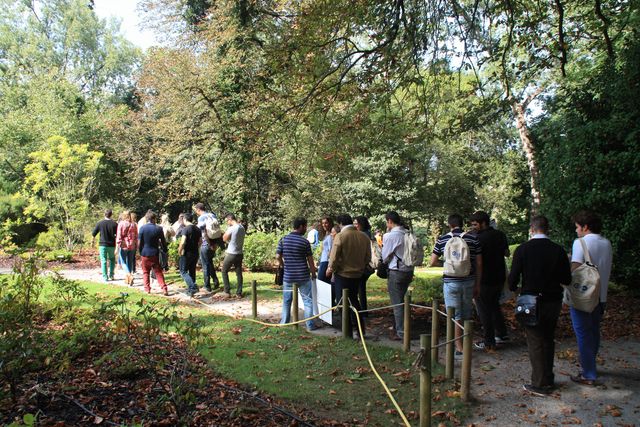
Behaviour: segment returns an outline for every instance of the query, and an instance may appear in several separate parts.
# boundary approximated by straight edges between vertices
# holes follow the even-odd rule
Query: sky
[[[139,17],[136,11],[137,0],[95,0],[94,6],[94,10],[98,17],[103,18],[107,18],[114,17],[121,20],[121,30],[130,41],[142,49],[146,49],[152,45],[156,44],[153,32],[149,30],[141,30],[139,25],[140,21]]]

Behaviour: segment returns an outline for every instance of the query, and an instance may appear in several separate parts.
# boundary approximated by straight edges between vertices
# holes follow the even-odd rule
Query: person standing
[[[458,214],[453,214],[448,217],[450,232],[438,238],[432,253],[430,266],[442,265],[438,258],[443,257],[445,267],[443,277],[443,291],[446,307],[453,307],[455,311],[454,319],[459,322],[472,319],[473,299],[478,297],[480,292],[480,285],[483,273],[482,269],[483,263],[482,250],[478,239],[474,234],[462,232],[463,218]],[[456,341],[456,348],[455,357],[462,358],[462,328],[456,323],[455,333]]]
[[[214,289],[218,289],[220,286],[218,278],[215,271],[215,267],[213,263],[213,258],[217,247],[215,243],[208,238],[206,228],[207,220],[211,219],[217,221],[217,217],[212,213],[205,211],[205,205],[202,203],[197,203],[193,208],[198,216],[197,227],[200,229],[202,237],[200,249],[200,261],[202,266],[204,287],[207,292],[211,292],[211,278],[213,278]]]
[[[586,385],[594,385],[597,378],[596,361],[600,343],[600,324],[605,311],[608,287],[612,264],[612,247],[610,241],[601,235],[602,223],[600,217],[593,212],[585,210],[574,215],[573,220],[575,224],[578,238],[573,243],[571,261],[571,271],[575,270],[583,264],[587,257],[597,267],[600,278],[600,290],[599,303],[591,313],[586,312],[570,307],[571,318],[577,341],[581,370],[578,374],[569,376],[572,381]],[[584,253],[583,244],[587,247],[588,255]]]
[[[284,268],[283,287],[283,302],[281,324],[289,323],[291,318],[290,314],[293,297],[293,286],[297,285],[303,300],[304,308],[304,318],[309,319],[313,314],[312,281],[316,276],[316,269],[310,243],[305,237],[307,230],[307,222],[305,218],[296,218],[293,223],[293,231],[279,240],[276,251],[279,266]],[[306,320],[306,330],[311,331],[317,328],[313,320]]]
[[[387,282],[387,288],[390,299],[392,305],[400,304],[404,302],[404,297],[413,278],[414,272],[414,267],[406,265],[402,263],[402,257],[404,253],[404,239],[405,235],[408,231],[404,226],[401,218],[397,212],[393,211],[389,211],[385,216],[387,229],[387,233],[383,234],[383,239],[381,259],[388,264],[389,268]],[[393,307],[394,317],[395,333],[391,335],[391,339],[397,341],[402,340],[404,336],[404,306]]]
[[[330,283],[331,278],[325,274],[328,267],[329,257],[332,245],[333,240],[332,233],[333,225],[334,227],[333,219],[329,217],[323,217],[321,220],[321,225],[323,229],[324,233],[324,237],[322,241],[322,250],[321,252],[318,270],[318,279],[326,283]]]
[[[224,292],[230,295],[230,285],[228,273],[232,266],[235,268],[237,284],[236,296],[242,297],[243,277],[242,265],[243,257],[243,249],[245,234],[245,228],[237,220],[233,214],[229,214],[225,217],[228,227],[223,236],[223,240],[227,245],[226,252],[221,271],[224,287]]]
[[[358,290],[366,267],[369,263],[371,259],[370,241],[364,233],[360,232],[354,227],[352,217],[346,213],[337,217],[337,222],[340,226],[340,233],[335,236],[330,254],[327,275],[333,274],[335,279],[336,293],[336,297],[339,298],[343,295],[343,289],[347,289],[350,304],[359,312],[361,308],[358,297]],[[351,312],[351,327],[357,326],[355,314]],[[364,324],[361,325],[364,333]]]
[[[147,223],[140,228],[139,233],[139,244],[141,259],[141,263],[143,274],[143,283],[145,292],[150,293],[150,271],[153,270],[164,295],[167,296],[168,292],[167,286],[164,280],[164,274],[159,259],[160,249],[167,251],[167,245],[162,227],[156,225],[157,217],[154,211],[149,210],[145,216]]]
[[[475,299],[477,311],[484,329],[484,340],[474,344],[477,349],[494,349],[497,343],[502,343],[508,340],[507,331],[504,317],[500,305],[500,298],[506,278],[506,268],[505,259],[510,253],[506,235],[501,231],[490,226],[490,217],[486,212],[478,211],[471,216],[471,225],[480,243],[482,250],[482,273],[479,296]]]
[[[365,271],[362,276],[358,289],[358,296],[360,305],[362,310],[367,310],[368,306],[367,301],[366,288],[368,280],[375,270],[377,266],[372,266],[370,260],[369,268],[365,268]],[[372,239],[371,228],[368,218],[364,216],[357,216],[354,220],[353,224],[356,229],[366,235],[369,240],[371,249],[371,259],[374,259],[374,251],[377,246]],[[367,318],[367,313],[363,313],[362,316]]]
[[[530,362],[532,367],[531,384],[523,384],[524,390],[538,396],[549,395],[555,386],[553,368],[555,347],[554,338],[557,321],[562,307],[563,289],[561,284],[569,285],[571,281],[571,274],[569,262],[567,255],[561,246],[551,241],[548,236],[549,228],[549,223],[547,218],[543,216],[534,216],[531,221],[530,232],[532,236],[530,240],[519,246],[514,253],[511,271],[508,278],[509,288],[515,292],[521,281],[521,294],[538,296],[537,301],[537,310],[538,322],[537,326],[525,326],[526,337]]]
[[[138,231],[136,223],[131,220],[131,213],[129,210],[125,210],[121,216],[122,220],[118,224],[117,230],[116,245],[119,251],[120,256],[125,274],[125,283],[132,286],[134,281],[133,272],[133,266],[135,262],[135,257],[138,239]]]
[[[187,286],[187,294],[192,297],[199,291],[196,282],[196,267],[199,256],[199,250],[202,237],[200,229],[192,223],[194,216],[190,213],[184,213],[182,218],[183,220],[183,226],[180,232],[177,236],[179,243],[178,251],[179,257],[179,268],[180,274]]]
[[[313,251],[319,246],[320,242],[320,236],[318,230],[319,226],[315,224],[311,226],[311,227],[307,234],[307,239],[310,243]]]
[[[106,284],[110,280],[114,280],[115,265],[116,261],[115,254],[117,223],[111,219],[112,215],[112,209],[106,209],[104,213],[104,218],[97,223],[92,233],[92,247],[95,243],[95,238],[98,233],[100,234],[99,245],[99,254],[103,279]]]

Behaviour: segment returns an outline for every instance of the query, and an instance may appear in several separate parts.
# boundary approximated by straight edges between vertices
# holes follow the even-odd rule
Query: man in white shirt
[[[387,233],[383,234],[382,260],[387,263],[389,267],[387,287],[390,299],[392,305],[401,304],[414,275],[414,267],[405,265],[402,261],[402,257],[404,253],[404,237],[407,232],[400,217],[397,212],[391,211],[386,214],[385,218],[387,223]],[[398,306],[393,308],[396,333],[389,337],[393,340],[402,340],[404,336],[404,306]]]
[[[590,211],[580,211],[573,218],[578,239],[574,240],[571,259],[571,266],[572,272],[586,261],[582,246],[579,240],[582,239],[586,245],[591,261],[598,269],[600,276],[600,302],[591,313],[584,312],[571,307],[570,312],[578,346],[580,363],[582,370],[579,374],[571,377],[574,382],[586,385],[593,385],[597,377],[596,370],[596,358],[600,343],[600,323],[605,310],[608,286],[612,264],[612,247],[609,240],[600,235],[602,228],[602,221],[596,214]]]
[[[233,214],[229,214],[225,217],[228,227],[222,238],[227,245],[226,252],[221,271],[224,287],[224,294],[230,294],[230,285],[228,273],[233,266],[235,270],[237,279],[237,285],[236,296],[242,297],[243,279],[242,265],[243,259],[243,249],[245,234],[245,228],[237,220]]]

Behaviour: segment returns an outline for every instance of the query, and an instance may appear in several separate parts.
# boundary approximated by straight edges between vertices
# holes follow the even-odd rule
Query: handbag
[[[282,287],[284,283],[284,267],[282,266],[278,266],[275,276],[275,284],[280,287]]]
[[[515,309],[515,318],[524,326],[528,326],[533,327],[538,325],[538,295],[521,294],[517,297]]]
[[[382,260],[380,260],[377,267],[376,271],[376,275],[380,278],[384,279],[388,278],[389,266],[390,265]]]
[[[592,263],[588,249],[583,238],[578,239],[582,246],[585,262],[572,272],[572,280],[570,286],[564,286],[564,295],[563,302],[577,310],[589,313],[591,313],[600,302],[600,276],[597,267]]]

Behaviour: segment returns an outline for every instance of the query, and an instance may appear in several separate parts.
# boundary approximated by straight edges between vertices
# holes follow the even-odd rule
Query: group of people
[[[164,295],[168,295],[168,290],[164,278],[164,273],[168,268],[168,242],[172,240],[178,241],[179,271],[187,287],[188,296],[193,296],[199,291],[196,281],[196,267],[199,260],[202,266],[204,287],[207,292],[219,289],[220,285],[213,261],[216,251],[225,249],[225,255],[222,265],[221,272],[225,293],[229,296],[231,291],[228,273],[233,267],[237,277],[236,296],[242,296],[243,276],[242,268],[245,228],[232,213],[225,216],[227,228],[222,234],[216,214],[206,211],[204,203],[198,203],[192,206],[198,221],[194,221],[194,214],[190,212],[180,214],[178,219],[174,224],[170,224],[168,215],[162,215],[161,224],[157,224],[157,214],[150,209],[138,223],[133,212],[126,210],[121,214],[117,222],[112,219],[113,213],[111,209],[106,209],[104,218],[97,223],[92,233],[94,239],[99,234],[99,250],[103,280],[106,283],[114,278],[116,262],[121,265],[125,273],[125,283],[133,285],[136,268],[136,252],[140,253],[144,289],[149,294],[151,290],[151,277],[156,279]]]
[[[596,358],[600,343],[600,324],[605,308],[612,261],[611,243],[601,235],[602,222],[594,212],[582,211],[573,216],[577,235],[569,258],[561,246],[549,240],[549,220],[543,216],[534,216],[530,223],[531,239],[518,247],[513,254],[511,271],[507,272],[505,258],[510,256],[508,240],[503,232],[495,228],[486,212],[477,211],[469,219],[471,228],[465,232],[463,216],[456,214],[448,216],[449,232],[438,237],[431,254],[429,266],[443,266],[443,291],[446,307],[454,307],[457,323],[472,319],[474,305],[483,327],[483,339],[473,345],[480,350],[491,350],[510,340],[500,302],[506,283],[511,291],[538,296],[538,320],[536,326],[524,326],[532,369],[531,382],[522,386],[527,392],[541,396],[549,395],[555,388],[553,369],[554,357],[554,335],[563,300],[564,286],[570,285],[573,271],[589,260],[598,267],[600,278],[599,303],[592,312],[585,312],[570,306],[571,318],[577,339],[581,371],[570,377],[572,381],[585,385],[593,385],[596,380]],[[307,220],[299,217],[293,221],[293,230],[281,239],[276,250],[278,262],[284,269],[282,323],[289,323],[293,286],[297,285],[303,299],[305,319],[312,317],[312,279],[316,277],[316,268],[312,251],[313,245],[322,245],[317,278],[334,285],[336,296],[341,297],[343,289],[347,289],[349,301],[357,311],[366,310],[366,283],[380,261],[388,267],[387,288],[394,312],[394,331],[390,339],[401,340],[404,335],[404,309],[401,304],[414,275],[414,266],[404,261],[407,227],[396,211],[385,214],[386,231],[380,240],[377,232],[373,239],[368,220],[362,217],[353,218],[348,214],[337,216],[335,226],[332,218],[324,217],[320,222],[322,233],[307,232]],[[455,358],[462,358],[461,328],[456,326]],[[305,323],[309,331],[318,327],[311,319]]]
[[[511,271],[507,272],[505,258],[510,255],[507,236],[493,226],[487,213],[478,210],[470,218],[471,230],[463,231],[464,221],[461,215],[453,214],[448,217],[449,232],[438,237],[431,254],[429,266],[443,266],[443,292],[446,306],[455,308],[455,319],[460,322],[472,319],[474,304],[483,327],[483,340],[474,344],[477,349],[490,350],[509,340],[500,300],[506,281],[511,291],[537,296],[537,321],[535,326],[524,326],[532,369],[531,383],[522,385],[526,391],[543,397],[554,390],[554,334],[562,306],[564,287],[572,282],[572,272],[588,260],[597,266],[600,279],[599,303],[591,313],[569,307],[578,345],[581,372],[571,376],[572,381],[585,385],[593,385],[597,378],[596,361],[600,343],[600,323],[605,310],[612,259],[611,243],[601,235],[602,222],[594,212],[582,211],[573,216],[577,235],[569,258],[562,247],[549,239],[549,220],[543,216],[534,216],[530,223],[531,239],[518,247],[513,254]],[[394,330],[391,340],[402,340],[404,335],[404,297],[414,276],[414,265],[404,259],[408,228],[398,213],[390,210],[385,216],[386,232],[372,235],[368,218],[361,216],[353,218],[346,213],[335,218],[323,217],[318,226],[309,230],[306,218],[295,218],[292,231],[279,241],[276,250],[276,258],[283,271],[283,302],[281,323],[289,323],[294,284],[303,298],[305,319],[313,317],[312,278],[333,284],[336,297],[340,298],[346,288],[350,304],[359,312],[367,309],[366,285],[369,278],[382,264],[387,270],[387,288],[394,314]],[[146,213],[143,225],[136,223],[132,212],[124,211],[117,222],[112,220],[112,210],[106,210],[104,219],[97,223],[92,236],[100,235],[100,259],[105,282],[114,278],[116,254],[124,269],[127,283],[132,284],[136,251],[140,252],[144,290],[150,293],[150,275],[154,274],[164,294],[168,293],[164,279],[161,256],[167,251],[167,240],[178,240],[179,270],[191,297],[198,291],[195,274],[197,261],[202,264],[205,291],[210,292],[220,287],[213,261],[216,251],[226,250],[221,269],[225,295],[231,294],[228,272],[233,268],[237,277],[236,295],[242,296],[243,278],[242,268],[245,228],[232,213],[225,216],[227,229],[222,234],[216,215],[205,210],[204,204],[198,203],[192,207],[198,220],[191,212],[183,213],[172,226],[166,217],[156,226],[157,214],[151,210]],[[462,357],[461,328],[456,326],[456,358]],[[317,269],[312,250],[320,244],[321,252]],[[319,326],[312,320],[306,320],[307,330],[314,330]],[[356,325],[355,315],[351,316],[351,325]]]

